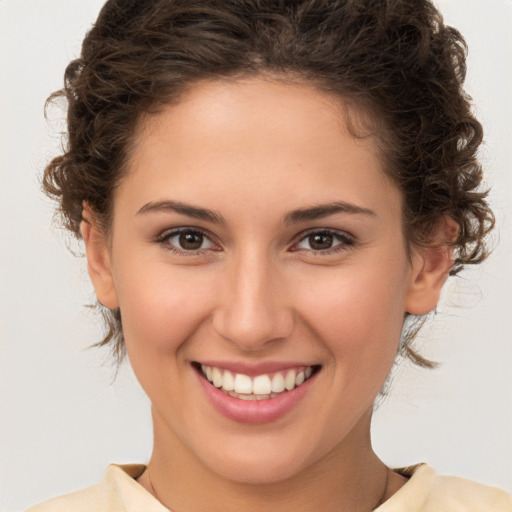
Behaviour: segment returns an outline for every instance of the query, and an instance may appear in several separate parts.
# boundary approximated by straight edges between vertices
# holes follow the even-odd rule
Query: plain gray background
[[[50,125],[43,118],[43,103],[50,92],[60,87],[64,66],[77,54],[81,39],[104,1],[100,0],[0,0],[0,250],[0,383],[1,387],[0,446],[0,511],[9,512],[21,510],[33,503],[98,482],[107,463],[146,462],[151,451],[151,429],[148,404],[126,364],[113,382],[113,369],[104,362],[108,353],[86,348],[100,338],[101,330],[97,320],[83,305],[94,301],[82,258],[74,258],[66,249],[65,237],[51,226],[52,205],[40,194],[38,178],[47,160],[58,152],[63,111],[53,111]],[[512,139],[512,0],[437,0],[446,20],[464,32],[470,47],[468,87],[486,131],[486,145],[482,152],[498,222],[497,248],[490,261],[449,284],[434,322],[421,335],[424,353],[442,363],[440,369],[429,372],[403,367],[395,377],[390,396],[377,412],[374,424],[374,442],[378,453],[392,467],[427,461],[441,473],[456,474],[512,490],[512,184],[510,158]]]

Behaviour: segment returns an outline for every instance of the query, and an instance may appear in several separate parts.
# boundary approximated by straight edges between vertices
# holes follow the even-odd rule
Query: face
[[[278,481],[340,455],[368,448],[372,405],[395,359],[405,311],[429,306],[421,302],[422,269],[426,268],[423,258],[408,259],[402,232],[402,194],[385,174],[372,138],[356,139],[347,132],[340,101],[304,85],[290,85],[254,78],[241,80],[203,83],[192,88],[181,102],[148,119],[140,133],[125,178],[115,193],[111,239],[102,247],[87,236],[90,272],[100,301],[110,307],[120,306],[127,349],[133,369],[153,405],[156,443],[229,479],[250,482]]]

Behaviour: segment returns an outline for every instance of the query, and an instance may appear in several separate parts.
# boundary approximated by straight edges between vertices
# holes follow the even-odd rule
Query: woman
[[[155,445],[148,467],[109,468],[102,484],[35,509],[160,510],[391,510],[511,509],[510,497],[500,491],[464,481],[439,477],[427,466],[391,471],[373,453],[369,435],[373,405],[399,352],[423,367],[430,364],[410,344],[420,318],[434,310],[448,275],[485,259],[484,240],[494,221],[480,186],[481,170],[475,156],[482,134],[461,88],[465,70],[463,41],[457,32],[444,26],[436,10],[428,2],[294,2],[170,2],[161,0],[141,6],[134,2],[109,1],[83,44],[82,57],[67,67],[65,94],[68,100],[68,148],[45,170],[45,192],[58,200],[64,225],[85,242],[90,277],[111,329],[105,339],[120,357],[126,349],[134,371],[152,403]]]

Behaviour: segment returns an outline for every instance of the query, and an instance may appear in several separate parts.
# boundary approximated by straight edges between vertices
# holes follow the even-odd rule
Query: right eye
[[[180,228],[178,229],[166,232],[163,235],[159,237],[158,242],[165,246],[168,249],[178,254],[191,255],[200,254],[208,250],[214,249],[217,247],[208,237],[205,233],[199,230],[190,228]]]

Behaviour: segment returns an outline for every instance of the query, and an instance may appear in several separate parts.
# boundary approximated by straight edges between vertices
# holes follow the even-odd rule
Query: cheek
[[[323,276],[314,276],[314,287],[309,287],[313,292],[296,294],[302,298],[302,315],[310,329],[314,331],[334,356],[337,363],[345,364],[347,373],[358,372],[366,368],[370,371],[387,372],[395,357],[402,329],[404,313],[404,301],[407,279],[406,265],[397,260],[392,264],[382,262],[382,259],[377,259],[378,264],[366,265],[362,262],[356,266],[347,265]]]
[[[176,272],[167,265],[153,262],[145,272],[129,273],[130,268],[145,268],[137,264],[127,266],[125,274],[119,276],[117,289],[123,322],[123,328],[128,351],[135,351],[139,347],[144,348],[144,357],[163,357],[167,354],[174,354],[194,333],[208,315],[210,310],[210,279],[198,275],[193,268]]]

